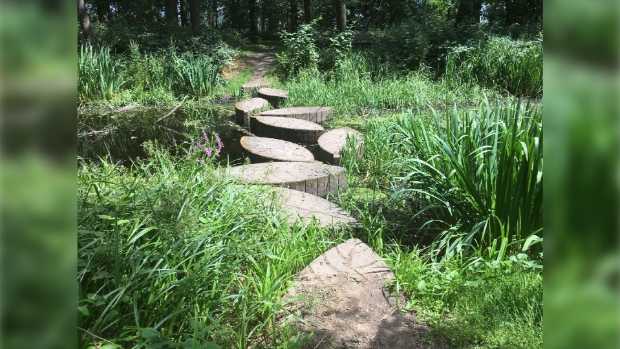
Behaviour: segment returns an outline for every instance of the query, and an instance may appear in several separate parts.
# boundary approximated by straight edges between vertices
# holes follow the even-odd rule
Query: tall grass
[[[341,233],[318,228],[314,225],[291,226],[276,219],[279,208],[255,200],[260,190],[244,190],[223,176],[208,160],[203,166],[195,156],[175,159],[160,151],[152,150],[151,160],[129,170],[106,164],[96,166],[81,162],[78,173],[78,239],[79,327],[107,340],[128,347],[187,347],[193,343],[202,348],[290,347],[300,341],[288,326],[280,324],[279,314],[288,282],[313,259],[344,237]],[[96,340],[85,332],[80,335],[82,348]]]
[[[387,66],[378,65],[372,61],[358,54],[351,54],[333,70],[325,73],[320,73],[315,70],[303,70],[294,78],[286,81],[279,86],[289,92],[289,106],[306,106],[310,105],[334,107],[336,113],[341,116],[366,115],[372,112],[399,111],[403,108],[425,108],[429,105],[440,107],[454,103],[461,104],[482,97],[484,93],[493,95],[492,91],[485,90],[475,86],[454,87],[441,80],[436,82],[423,70],[403,76],[398,76]]]
[[[457,47],[448,54],[446,66],[446,79],[454,87],[466,84],[477,84],[491,88],[501,88],[515,95],[538,97],[542,95],[543,83],[543,52],[542,41],[524,41],[493,37],[486,42],[474,47]]]
[[[476,111],[448,110],[444,118],[440,118],[434,111],[432,123],[409,112],[398,121],[399,141],[408,149],[409,155],[402,163],[404,187],[397,194],[417,193],[425,197],[428,203],[419,213],[430,210],[438,223],[447,229],[444,245],[452,237],[458,235],[464,245],[472,244],[479,249],[490,248],[498,252],[498,260],[503,259],[507,250],[533,234],[542,236],[543,162],[543,116],[542,107],[522,106],[520,102],[508,102],[504,106],[499,103],[493,108],[487,102]]]
[[[108,100],[119,91],[124,82],[121,72],[121,64],[117,58],[110,55],[110,48],[102,48],[98,50],[94,50],[90,45],[80,47],[80,52],[78,56],[78,98],[83,101],[95,99],[99,99]]]

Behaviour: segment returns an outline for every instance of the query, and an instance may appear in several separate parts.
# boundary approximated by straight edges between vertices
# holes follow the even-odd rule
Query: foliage
[[[128,347],[158,347],[173,348],[186,347],[193,342],[206,348],[292,347],[302,339],[292,334],[290,326],[277,324],[276,313],[282,309],[282,298],[292,277],[312,260],[344,237],[339,233],[318,228],[313,224],[291,226],[277,219],[280,208],[257,200],[257,196],[267,194],[261,189],[242,189],[226,178],[193,142],[187,145],[189,156],[175,158],[150,146],[151,159],[129,170],[108,164],[94,165],[80,161],[78,176],[78,253],[79,311],[78,326],[115,343]],[[82,348],[91,338],[86,334],[81,334]]]
[[[481,43],[474,47],[455,47],[448,55],[446,67],[446,79],[454,86],[465,84],[477,84],[492,88],[501,88],[515,95],[523,95],[537,97],[542,95],[543,81],[543,55],[542,40],[527,41],[511,40],[507,38],[492,37],[487,42]]]
[[[103,48],[99,50],[95,50],[90,46],[81,46],[80,53],[78,59],[78,98],[82,100],[102,99],[106,100],[111,98],[114,94],[118,92],[124,83],[123,77],[120,73],[121,63],[112,57],[108,48]]]
[[[483,90],[476,86],[465,86],[456,88],[447,84],[443,80],[436,81],[429,77],[424,71],[412,72],[404,76],[395,74],[388,66],[378,64],[372,59],[363,54],[354,52],[346,56],[334,71],[322,74],[312,70],[303,70],[293,79],[286,81],[279,86],[288,91],[290,96],[289,105],[328,105],[333,106],[336,113],[341,116],[368,115],[376,115],[380,112],[397,112],[404,108],[425,108],[430,105],[439,107],[453,103],[463,104],[473,99],[481,98],[484,93],[492,95],[493,91]]]
[[[299,30],[295,33],[291,33],[284,31],[280,34],[284,47],[284,51],[276,55],[279,63],[279,70],[281,75],[286,79],[296,74],[302,69],[315,69],[318,67],[319,55],[317,50],[315,34],[312,25],[316,23],[316,19],[312,24],[305,24],[300,26]]]
[[[499,248],[498,260],[503,260],[514,245],[533,234],[542,236],[543,162],[543,118],[542,107],[522,106],[520,101],[515,103],[507,102],[504,107],[498,103],[493,109],[487,102],[477,111],[460,112],[456,109],[447,111],[445,118],[440,118],[434,111],[432,124],[410,112],[398,121],[398,141],[410,155],[402,164],[404,187],[397,194],[418,194],[429,202],[414,217],[427,210],[433,213],[435,222],[446,229],[437,247],[449,250],[452,238],[456,247],[472,245],[480,251],[490,248]]]

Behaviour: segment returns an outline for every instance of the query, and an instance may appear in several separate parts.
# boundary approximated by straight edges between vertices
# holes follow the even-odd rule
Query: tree
[[[298,15],[297,0],[290,0],[290,32],[296,32],[297,30],[298,25],[297,21]]]
[[[97,0],[96,2],[95,0],[96,11],[98,19],[101,22],[105,22],[109,20],[110,20],[110,0]]]
[[[482,5],[482,0],[459,0],[458,4],[456,17],[454,25],[456,26],[462,23],[477,23],[480,21],[480,17]]]
[[[257,39],[257,7],[256,0],[248,0],[249,14],[250,19],[249,22],[249,31],[253,41]]]
[[[338,0],[336,4],[336,12],[337,24],[337,28],[339,32],[345,32],[346,30],[346,6],[344,1],[340,0]]]
[[[190,18],[192,29],[196,30],[200,28],[202,19],[200,5],[200,0],[189,0],[190,14]]]
[[[178,10],[177,12],[178,1],[176,0],[166,0],[166,15],[167,21],[171,24],[175,26],[178,26]]]
[[[305,0],[303,1],[304,11],[304,21],[307,25],[308,24],[312,21],[311,10],[311,0]]]
[[[179,5],[181,22],[181,26],[188,26],[189,24],[188,11],[187,4],[187,0],[179,0]]]
[[[87,43],[95,49],[97,45],[93,30],[90,21],[88,13],[83,0],[78,0],[78,11],[80,22],[80,27],[82,31],[84,38]]]

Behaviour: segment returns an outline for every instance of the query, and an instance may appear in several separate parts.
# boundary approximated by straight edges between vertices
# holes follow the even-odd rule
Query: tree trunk
[[[214,28],[218,28],[218,4],[216,0],[212,0],[211,3],[211,19],[210,17],[211,27]]]
[[[312,21],[311,14],[311,0],[305,0],[303,1],[304,11],[304,22],[308,24],[309,23]]]
[[[110,0],[97,0],[95,4],[96,4],[97,16],[99,21],[101,22],[105,22],[109,20],[110,18]]]
[[[460,0],[458,4],[456,17],[455,22],[455,26],[459,24],[467,22],[474,23],[478,23],[480,20],[480,16],[482,4],[482,0]]]
[[[189,22],[188,20],[187,5],[187,0],[181,0],[179,1],[181,24],[182,27],[188,26]]]
[[[290,32],[296,32],[297,30],[298,23],[297,22],[298,11],[297,10],[297,0],[290,0]]]
[[[345,32],[346,30],[346,6],[344,1],[340,0],[338,0],[336,5],[337,23],[337,28],[339,32]]]
[[[200,0],[189,0],[190,14],[190,18],[192,29],[196,30],[200,28],[201,24],[201,19]]]
[[[256,11],[257,7],[256,0],[248,0],[249,14],[250,18],[249,23],[249,29],[252,39],[254,40],[256,39],[257,29],[257,15]]]
[[[178,26],[178,13],[177,9],[178,1],[176,0],[166,0],[166,15],[167,21],[171,24],[175,26]]]
[[[84,38],[87,43],[94,48],[96,48],[97,44],[90,22],[89,16],[85,7],[84,0],[78,0],[78,10],[80,25]]]

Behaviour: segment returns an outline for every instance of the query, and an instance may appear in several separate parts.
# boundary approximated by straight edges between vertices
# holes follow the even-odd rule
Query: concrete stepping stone
[[[314,218],[318,225],[322,227],[332,227],[341,229],[348,227],[359,227],[359,223],[349,214],[337,205],[327,200],[311,194],[296,190],[278,187],[266,192],[265,200],[270,200],[283,208],[282,219],[286,219],[292,225],[299,219],[304,222],[309,222]]]
[[[319,197],[325,197],[329,194],[334,195],[338,192],[346,189],[346,179],[345,175],[346,171],[344,168],[316,163],[300,162],[275,162],[271,163],[261,163],[232,167],[229,172],[230,176],[234,178],[250,184],[265,184],[292,189],[315,195]]]
[[[321,123],[329,119],[333,112],[333,108],[329,107],[291,107],[289,108],[276,109],[267,111],[259,113],[259,116],[263,116],[284,117],[300,119],[306,120],[317,123]]]
[[[277,117],[259,116],[251,116],[250,129],[252,133],[258,136],[274,138],[297,143],[316,144],[319,138],[325,131],[321,126],[313,122],[299,119]]]
[[[257,96],[266,100],[276,108],[278,108],[279,103],[287,99],[288,99],[288,92],[283,90],[276,89],[263,87],[257,91]]]
[[[239,102],[235,104],[236,119],[236,123],[240,125],[249,125],[250,121],[250,117],[253,111],[263,108],[268,106],[268,101],[262,98],[251,98],[253,99],[244,100]]]
[[[318,142],[319,147],[318,152],[318,156],[319,160],[333,165],[340,165],[340,154],[342,149],[346,144],[347,135],[352,135],[357,137],[358,151],[358,156],[361,156],[362,152],[361,142],[363,144],[364,137],[359,131],[346,127],[335,129],[325,133],[319,137]]]
[[[257,163],[273,161],[308,162],[314,162],[315,160],[311,152],[305,148],[297,144],[290,142],[273,138],[257,137],[243,136],[240,141],[244,155],[250,159],[251,163]]]
[[[345,242],[332,248],[317,258],[299,273],[293,287],[289,289],[286,298],[291,301],[286,308],[301,318],[297,319],[300,331],[306,334],[315,333],[304,345],[304,348],[419,348],[411,343],[414,322],[396,308],[396,293],[392,293],[385,286],[386,282],[396,277],[385,262],[368,246],[358,239],[350,239]],[[401,329],[404,325],[403,336],[395,336],[385,329],[386,326],[392,330]],[[401,306],[405,304],[405,300],[400,294],[397,302]]]

